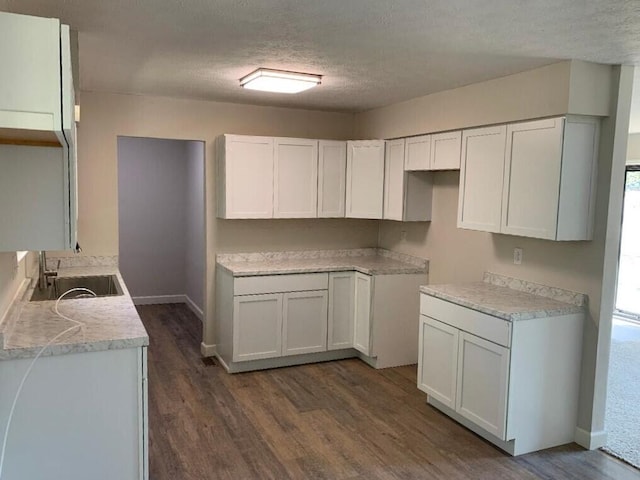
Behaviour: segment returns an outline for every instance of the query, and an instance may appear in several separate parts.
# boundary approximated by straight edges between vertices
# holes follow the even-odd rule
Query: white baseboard
[[[185,295],[185,302],[187,305],[195,315],[199,318],[201,322],[204,322],[204,314],[202,310],[198,307],[188,295]]]
[[[202,342],[200,347],[201,353],[203,357],[208,357],[217,356],[217,352],[216,345],[214,344],[206,344]]]
[[[575,435],[575,442],[581,446],[589,450],[592,450],[604,447],[607,443],[607,432],[604,430],[592,432],[579,428],[576,428]]]
[[[185,295],[161,295],[159,296],[146,296],[132,297],[133,305],[147,305],[156,304],[179,303],[187,303]]]

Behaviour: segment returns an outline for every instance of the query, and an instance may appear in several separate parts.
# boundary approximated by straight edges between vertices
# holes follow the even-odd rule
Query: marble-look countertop
[[[260,275],[286,274],[341,271],[355,271],[370,275],[409,274],[428,274],[428,261],[424,259],[377,248],[360,249],[311,251],[218,254],[216,258],[218,266],[226,270],[236,277]]]
[[[61,300],[59,304],[60,313],[85,324],[83,331],[76,329],[64,335],[44,351],[43,356],[139,347],[149,345],[149,339],[146,331],[134,306],[125,284],[116,266],[88,266],[80,267],[60,268],[58,277],[66,277],[116,274],[124,294],[117,296]],[[54,311],[55,301],[29,301],[34,289],[30,286],[25,286],[14,301],[2,326],[0,359],[32,358],[53,338],[74,324],[56,315]]]
[[[515,321],[558,316],[584,312],[587,304],[587,296],[583,294],[546,286],[487,272],[481,282],[458,284],[427,285],[419,288],[422,293],[510,321]]]

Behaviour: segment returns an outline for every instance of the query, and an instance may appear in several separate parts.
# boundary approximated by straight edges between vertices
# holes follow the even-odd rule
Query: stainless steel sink
[[[100,276],[57,277],[54,278],[51,286],[43,290],[36,288],[31,298],[32,301],[55,300],[66,292],[75,288],[84,288],[90,290],[95,293],[97,297],[113,296],[124,295],[116,275],[102,275]],[[66,295],[62,299],[85,298],[90,298],[94,296],[90,293],[85,291],[75,291]]]

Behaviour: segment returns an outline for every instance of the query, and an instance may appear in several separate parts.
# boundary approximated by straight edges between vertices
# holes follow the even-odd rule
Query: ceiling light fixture
[[[297,93],[307,90],[320,84],[322,76],[318,75],[260,68],[240,79],[240,86],[248,89],[280,93],[286,93],[290,94]]]

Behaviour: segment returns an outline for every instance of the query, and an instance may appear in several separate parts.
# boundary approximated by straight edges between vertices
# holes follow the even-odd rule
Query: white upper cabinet
[[[393,220],[403,220],[405,183],[406,177],[404,167],[405,139],[400,139],[386,142],[385,161],[385,167],[384,208],[384,213],[383,218]]]
[[[430,174],[426,172],[409,172],[404,170],[404,163],[406,148],[405,139],[386,141],[385,153],[384,198],[384,206],[383,219],[402,221],[427,221],[431,219],[432,180]]]
[[[274,138],[274,197],[273,214],[274,218],[312,218],[317,216],[318,182],[318,140],[291,138]]]
[[[59,20],[0,13],[0,30],[4,38],[0,45],[0,160],[0,226],[0,251],[33,250],[67,250],[76,247],[77,200],[74,98],[69,32],[68,26],[60,24]]]
[[[462,148],[458,213],[458,227],[491,232],[500,232],[504,162],[506,138],[506,126],[500,126],[465,130],[462,135]]]
[[[431,163],[431,135],[423,135],[421,136],[406,138],[406,145],[404,165],[404,169],[409,171],[424,170],[429,170]]]
[[[512,124],[507,127],[507,146],[506,151],[501,232],[509,234],[555,240],[588,240],[592,238],[598,139],[599,131],[597,119],[582,117],[566,117]]]
[[[406,144],[404,165],[404,169],[408,171],[449,170],[460,169],[460,163],[461,143],[462,131],[454,131],[406,138]]]
[[[553,240],[591,240],[593,233],[593,225],[599,128],[598,120],[590,117],[559,117],[480,129],[463,131],[458,227]]]
[[[347,175],[346,198],[346,217],[355,218],[381,219],[383,215],[384,165],[385,142],[381,140],[373,140],[369,141],[349,141],[347,145]]]
[[[454,131],[435,134],[431,135],[430,170],[455,170],[460,169],[461,145],[462,131]]]
[[[320,140],[318,147],[318,199],[317,216],[321,218],[339,218],[345,216],[346,172],[347,142],[343,141],[330,141]]]
[[[66,142],[63,135],[62,104],[63,89],[73,89],[72,85],[62,83],[61,64],[61,26],[59,20],[6,13],[0,13],[0,29],[3,39],[0,43],[0,57],[2,64],[0,71],[0,137],[5,142],[43,142],[50,146],[54,144],[61,145]]]
[[[240,218],[273,218],[274,156],[274,139],[270,137],[223,135],[217,139],[217,191],[218,217],[227,219]]]

